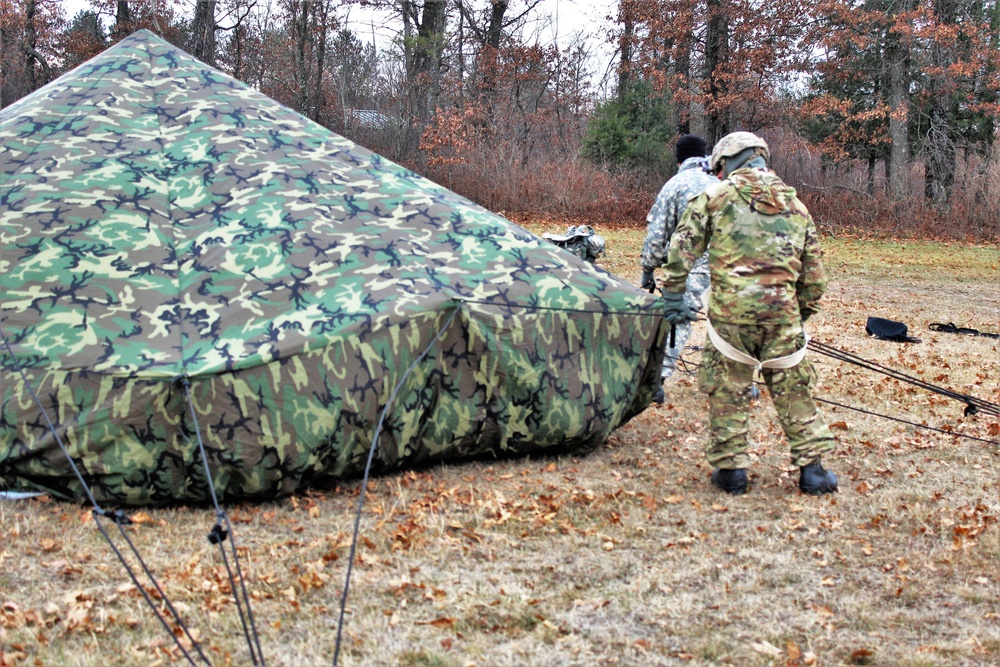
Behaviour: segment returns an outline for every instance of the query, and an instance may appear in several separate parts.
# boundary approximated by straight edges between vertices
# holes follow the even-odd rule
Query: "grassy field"
[[[963,417],[962,404],[815,354],[820,376],[819,397],[986,439],[993,444],[933,432],[840,408],[824,407],[840,445],[825,463],[841,477],[839,494],[817,498],[802,495],[766,393],[753,412],[751,492],[738,498],[718,493],[707,483],[705,402],[692,376],[682,374],[668,382],[666,405],[649,407],[590,456],[442,466],[380,478],[370,482],[345,620],[340,664],[435,667],[645,665],[846,665],[959,666],[1000,664],[1000,423],[988,416]],[[828,238],[824,240],[830,284],[822,313],[809,321],[812,338],[957,391],[1000,403],[1000,341],[930,332],[928,323],[947,322],[993,332],[1000,330],[1000,250],[994,248]],[[45,499],[0,503],[0,665],[93,666],[186,664],[82,508]],[[350,482],[335,490],[230,509],[267,665],[332,665],[348,553],[360,486]],[[205,540],[215,518],[208,508],[170,508],[139,511],[129,532],[214,665],[251,665],[218,551]],[[637,283],[642,230],[603,230],[610,252],[600,265]],[[868,339],[863,326],[870,315],[903,321],[923,343],[899,344]],[[534,223],[533,232],[562,231],[563,225]]]

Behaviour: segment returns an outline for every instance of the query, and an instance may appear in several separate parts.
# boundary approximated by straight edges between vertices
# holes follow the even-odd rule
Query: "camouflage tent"
[[[36,489],[79,498],[82,491],[58,445],[57,434],[98,499],[131,504],[203,500],[210,494],[197,442],[202,441],[220,498],[270,498],[308,485],[357,475],[363,468],[383,410],[388,404],[374,460],[375,470],[466,457],[587,451],[647,404],[657,386],[664,329],[658,300],[422,177],[353,144],[183,53],[150,33],[140,32],[0,113],[0,328],[5,340],[0,359],[0,489]]]

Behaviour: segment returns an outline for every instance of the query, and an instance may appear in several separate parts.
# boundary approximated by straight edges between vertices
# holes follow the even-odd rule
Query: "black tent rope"
[[[151,583],[169,610],[175,622],[189,640],[201,659],[206,664],[211,665],[211,661],[206,657],[155,577],[142,558],[137,548],[124,529],[124,525],[131,524],[131,519],[121,510],[110,512],[100,506],[80,470],[66,448],[46,410],[28,378],[20,362],[15,355],[6,335],[0,325],[0,338],[4,347],[16,366],[17,371],[42,415],[48,429],[83,489],[86,496],[92,506],[92,515],[99,530],[125,569],[136,588],[142,595],[178,648],[191,665],[197,665],[196,661],[180,641],[138,577],[101,522],[99,517],[106,517],[118,526],[120,533]]]
[[[345,582],[341,600],[333,662],[333,666],[337,667],[341,645],[345,612],[353,566],[357,550],[363,506],[365,501],[367,485],[376,448],[383,424],[388,412],[405,381],[416,367],[429,353],[436,343],[444,334],[460,311],[460,306],[456,306],[451,315],[420,354],[401,377],[395,386],[380,414],[371,442],[360,488],[359,499],[355,520],[352,540],[345,578]]]
[[[862,358],[847,352],[810,339],[808,343],[809,348],[821,354],[883,374],[903,382],[915,385],[931,392],[945,396],[966,404],[965,415],[967,416],[982,412],[1000,417],[1000,405],[971,396],[940,387],[915,377]]]
[[[907,420],[860,408],[825,399],[818,397],[814,397],[814,400],[827,404],[878,417],[924,429],[929,430],[948,435],[995,445],[1000,445],[1000,441],[996,441],[960,433]]]
[[[1000,339],[1000,333],[981,332],[973,328],[959,327],[950,322],[946,324],[940,323],[929,323],[928,328],[932,331],[939,332],[960,334],[974,336],[991,338],[996,339]]]
[[[193,401],[190,392],[190,380],[185,376],[181,382],[194,426],[198,447],[204,466],[206,478],[216,513],[216,522],[207,537],[209,542],[218,546],[228,577],[231,589],[253,664],[263,666],[265,663],[246,585],[240,564],[233,530],[227,513],[220,507]],[[237,586],[224,544],[228,537],[237,576],[239,580],[239,588]]]
[[[194,425],[199,450],[204,465],[206,479],[216,513],[216,523],[207,536],[208,542],[218,545],[227,573],[233,597],[254,667],[263,664],[263,658],[250,604],[250,600],[239,561],[231,524],[226,513],[219,506],[218,500],[193,401],[189,391],[190,383],[188,376],[181,376],[181,381]],[[163,139],[160,152],[164,158],[168,157],[166,135],[163,128],[160,100],[161,92],[157,86],[152,89],[153,107],[146,110],[156,116],[159,137]],[[173,224],[173,203],[170,196],[170,179],[166,169],[162,176],[168,190],[166,198],[167,210],[166,217]],[[229,538],[234,561],[240,585],[238,590],[223,542]],[[184,319],[178,318],[178,325],[179,350],[184,350]],[[156,56],[150,50],[145,50],[149,66],[153,69]],[[172,238],[169,248],[178,255],[176,238]],[[245,613],[241,602],[241,594],[246,608]],[[175,226],[171,225],[171,231],[175,231]],[[226,528],[221,527],[224,521]],[[246,625],[248,617],[250,625]]]
[[[131,519],[119,510],[109,515],[105,513],[119,528],[120,533],[159,595],[169,609],[175,621],[205,664],[212,665],[211,661],[204,654],[199,644],[190,633],[187,627],[143,559],[138,550],[125,531],[122,525],[132,523]],[[137,579],[99,520],[97,509],[93,513],[95,517],[95,522],[113,550],[128,572],[133,582],[168,633],[173,637],[178,647],[192,665],[197,664],[171,629],[149,594]]]
[[[814,400],[827,404],[851,410],[897,422],[955,437],[967,439],[982,442],[989,444],[1000,445],[1000,441],[997,441],[960,433],[899,418],[873,411],[863,409],[819,397],[813,396]],[[692,361],[686,360],[680,357],[671,357],[696,370],[700,367],[700,364]],[[694,371],[685,367],[684,372],[693,374]],[[689,349],[698,349],[693,346]]]
[[[683,356],[685,351],[697,351],[701,350],[701,346],[685,346],[681,352],[676,356],[668,354],[663,355],[667,358],[675,360],[675,371],[683,372],[688,375],[695,375],[700,364],[687,359]]]

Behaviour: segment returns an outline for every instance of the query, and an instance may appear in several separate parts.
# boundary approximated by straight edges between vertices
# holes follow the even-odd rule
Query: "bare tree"
[[[117,41],[122,39],[132,32],[134,22],[133,13],[130,8],[128,0],[117,0],[114,26],[112,32],[113,40]]]
[[[413,0],[403,0],[402,4],[403,10],[404,32],[407,36],[406,42],[408,70],[410,77],[413,107],[417,117],[423,124],[429,119],[437,107],[440,90],[447,23],[447,0],[425,0],[421,3]]]
[[[195,11],[192,26],[191,44],[190,49],[191,54],[203,62],[212,66],[216,66],[216,33],[217,29],[216,18],[217,0],[196,0]]]
[[[707,0],[708,12],[705,53],[704,79],[707,83],[708,103],[706,113],[706,139],[711,146],[730,132],[729,113],[722,101],[728,92],[728,85],[722,69],[730,57],[729,32],[729,0]]]
[[[929,119],[927,131],[924,138],[926,152],[925,175],[925,198],[936,203],[948,202],[954,182],[956,151],[951,130],[952,112],[956,90],[956,82],[948,70],[956,60],[955,48],[949,34],[934,34],[930,51],[932,65],[929,78]],[[934,5],[938,27],[947,30],[954,27],[962,0],[937,0]]]
[[[907,185],[906,174],[909,162],[908,120],[909,116],[909,85],[911,80],[910,45],[908,35],[890,25],[885,46],[885,63],[888,68],[890,116],[889,121],[890,152],[886,165],[887,179],[890,192],[896,199],[903,199],[907,194]],[[912,0],[901,0],[896,7],[896,15],[912,11]]]

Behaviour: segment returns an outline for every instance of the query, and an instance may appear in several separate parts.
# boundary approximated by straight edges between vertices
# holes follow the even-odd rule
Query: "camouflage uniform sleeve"
[[[710,219],[708,209],[709,195],[702,193],[692,200],[686,209],[671,238],[662,286],[664,291],[677,293],[685,291],[687,277],[697,259],[703,255],[707,248],[711,236]]]
[[[819,301],[827,286],[827,279],[822,262],[822,253],[816,228],[812,217],[807,214],[807,223],[804,246],[801,260],[802,264],[801,272],[796,283],[796,293],[798,298],[800,312],[807,311],[811,314],[819,311]]]
[[[647,234],[642,248],[641,265],[644,269],[657,269],[664,263],[666,251],[667,235],[667,203],[669,198],[667,194],[667,189],[665,185],[658,195],[647,217]]]

